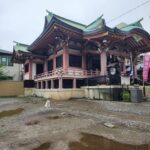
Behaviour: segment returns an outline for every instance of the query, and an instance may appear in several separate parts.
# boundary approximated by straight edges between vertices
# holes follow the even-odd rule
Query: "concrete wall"
[[[31,96],[35,95],[39,97],[50,98],[56,100],[68,100],[72,98],[81,98],[85,97],[85,94],[84,89],[43,89],[25,88],[25,96]]]
[[[21,81],[22,79],[22,65],[20,64],[15,64],[14,62],[13,66],[4,66],[3,69],[4,73],[7,75],[12,77],[14,81]]]
[[[114,89],[113,91],[114,87],[116,90],[120,90],[118,89],[122,87],[120,86],[112,86],[102,85],[100,86],[96,86],[82,87],[83,90],[84,88],[85,93],[85,97],[88,98],[92,99],[107,100],[112,100],[114,96]]]
[[[94,99],[107,100],[111,100],[115,99],[118,100],[120,99],[116,99],[120,93],[120,91],[121,93],[120,88],[123,88],[120,86],[110,85],[112,86],[100,85],[102,86],[97,86],[81,87],[84,89],[85,93],[85,97],[87,98]],[[150,98],[150,86],[145,86],[145,97],[146,97]],[[138,87],[143,91],[143,86]],[[129,88],[133,88],[133,86],[129,86]]]
[[[0,81],[0,96],[15,96],[24,95],[24,91],[23,82],[15,81]]]
[[[145,91],[146,97],[150,97],[150,86],[145,86]],[[142,91],[143,89],[143,87],[141,86]]]
[[[120,86],[107,86],[103,85],[105,86],[98,86],[82,87],[82,89],[48,89],[41,89],[29,88],[25,88],[25,96],[37,96],[46,98],[50,98],[56,100],[68,100],[72,98],[88,98],[93,99],[110,100],[121,100],[115,98],[119,96],[117,96],[116,91],[119,94],[118,90],[122,87]],[[149,97],[150,99],[150,86],[146,86],[145,89],[146,93],[146,97]],[[143,90],[143,89],[142,85],[140,88]],[[113,89],[114,88],[116,89]]]

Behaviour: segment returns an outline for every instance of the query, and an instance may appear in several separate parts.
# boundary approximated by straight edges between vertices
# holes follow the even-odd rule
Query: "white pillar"
[[[54,89],[54,81],[55,80],[51,79],[51,89]]]
[[[101,65],[101,75],[105,75],[103,76],[107,75],[107,59],[106,52],[102,52],[101,55],[100,61]]]
[[[74,77],[73,82],[73,87],[75,90],[76,86],[76,79]]]
[[[45,88],[48,89],[48,80],[46,80],[45,83]]]
[[[59,89],[62,89],[63,87],[63,81],[61,77],[59,80]]]
[[[41,81],[41,89],[43,89],[43,81]]]

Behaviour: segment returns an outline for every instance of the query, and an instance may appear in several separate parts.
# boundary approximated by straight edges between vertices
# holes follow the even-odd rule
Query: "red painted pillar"
[[[48,72],[48,65],[47,62],[48,64],[47,60],[44,62],[44,72]]]
[[[29,80],[32,80],[32,61],[30,61],[29,64]]]
[[[68,51],[68,47],[65,45],[63,48],[63,70],[65,73],[68,69],[69,65],[69,58]]]
[[[82,58],[82,68],[85,72],[86,68],[86,53],[87,52],[83,51]]]
[[[54,49],[53,60],[53,70],[56,70],[56,51]]]
[[[100,56],[101,70],[101,75],[103,76],[107,74],[107,59],[106,52],[102,52]]]

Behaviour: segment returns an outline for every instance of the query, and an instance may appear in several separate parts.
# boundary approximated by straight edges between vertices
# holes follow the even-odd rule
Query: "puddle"
[[[36,148],[32,149],[33,150],[48,150],[50,147],[51,143],[50,142],[46,142],[42,144]]]
[[[30,121],[26,123],[25,124],[29,126],[31,125],[35,125],[40,123],[40,121],[36,120],[32,120],[34,121]]]
[[[46,118],[50,120],[54,120],[63,118],[67,118],[76,117],[74,115],[70,114],[63,114],[61,115],[50,116],[46,117]]]
[[[53,120],[63,118],[60,116],[49,116],[45,118],[48,118],[46,119]]]
[[[0,119],[4,117],[8,117],[19,114],[25,109],[22,108],[16,108],[18,109],[11,110],[7,110],[0,112]]]
[[[94,135],[95,134],[82,133],[82,136],[79,142],[73,142],[69,143],[69,146],[70,150],[148,150],[148,144],[140,145],[133,145],[120,143],[103,137],[102,136]]]

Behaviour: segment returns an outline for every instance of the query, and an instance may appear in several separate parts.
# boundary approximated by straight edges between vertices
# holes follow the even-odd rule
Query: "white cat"
[[[50,101],[51,100],[47,100],[44,106],[45,106],[45,107],[50,109],[51,108]]]

